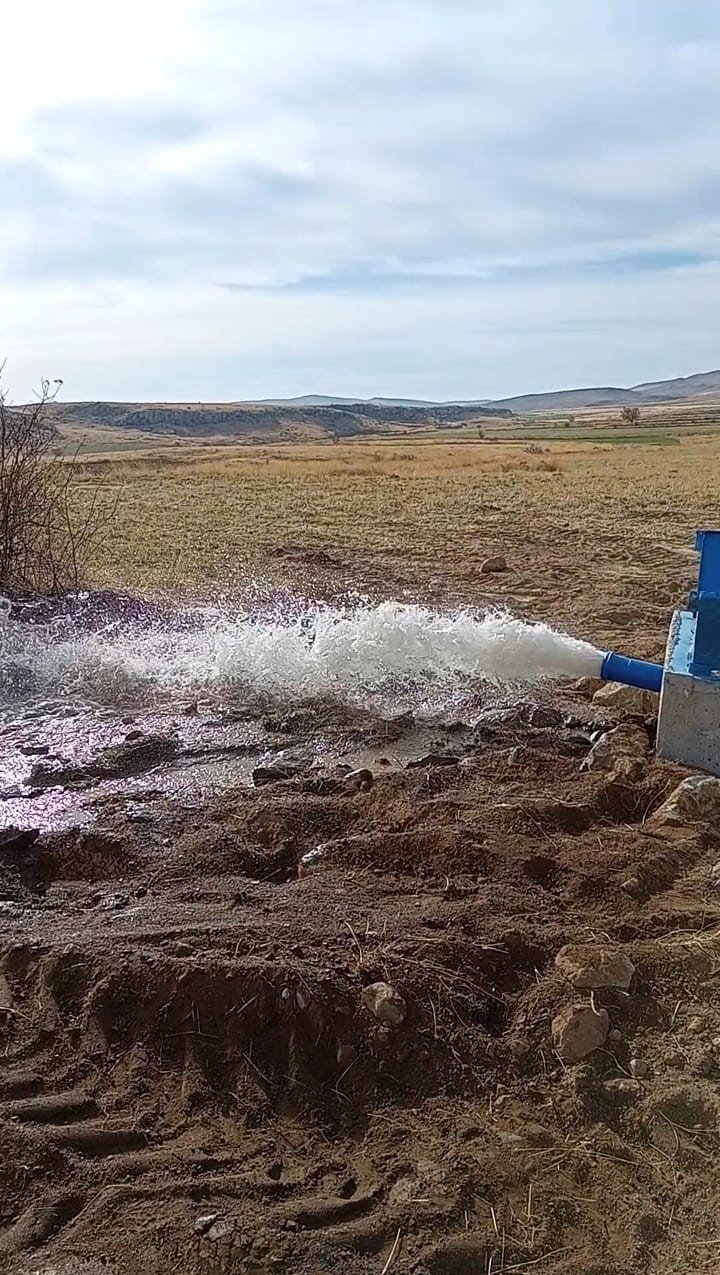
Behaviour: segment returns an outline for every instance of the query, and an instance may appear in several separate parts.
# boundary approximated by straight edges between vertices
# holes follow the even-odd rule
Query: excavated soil
[[[145,775],[130,792],[101,785],[158,758],[151,737],[135,730],[131,750],[110,749],[54,781],[99,793],[91,822],[7,829],[0,837],[0,1260],[8,1271],[59,1275],[294,1272],[298,1275],[497,1275],[517,1271],[572,1275],[716,1270],[720,1124],[720,895],[709,882],[719,849],[712,828],[670,840],[649,829],[647,818],[684,775],[650,756],[623,775],[584,769],[593,730],[620,718],[591,704],[588,691],[570,691],[538,704],[518,704],[444,726],[431,746],[415,734],[404,757],[398,750],[413,721],[340,720],[318,705],[264,726],[296,742],[295,761],[189,800]],[[577,992],[554,964],[557,952],[568,943],[622,950],[636,967],[630,988]],[[576,1066],[562,1062],[553,1045],[551,1021],[566,1006],[591,1002],[611,1019],[608,1041]],[[299,756],[322,724],[361,755],[372,776],[348,777],[342,762]],[[392,985],[406,1013],[390,1027],[373,1016],[363,990],[378,982]]]

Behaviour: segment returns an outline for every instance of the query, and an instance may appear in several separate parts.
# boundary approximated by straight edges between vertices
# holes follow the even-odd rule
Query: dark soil
[[[384,768],[378,743],[373,784],[343,785],[343,770],[296,769],[286,778],[263,775],[260,787],[239,786],[187,809],[163,792],[138,819],[138,795],[108,799],[94,828],[0,836],[0,1258],[8,1271],[87,1275],[288,1271],[300,1275],[495,1275],[524,1270],[566,1275],[715,1270],[720,1136],[720,894],[712,894],[708,873],[720,854],[712,829],[670,842],[647,830],[645,820],[683,774],[650,758],[630,780],[580,769],[589,747],[590,707],[577,698],[490,717],[480,732],[449,731],[443,749],[402,770]],[[608,1043],[574,1068],[562,1064],[552,1045],[551,1021],[560,1008],[590,998],[566,984],[553,963],[563,944],[600,942],[625,951],[638,969],[630,990],[593,993],[611,1017]],[[388,982],[408,1006],[400,1026],[383,1027],[362,1003],[364,986]]]

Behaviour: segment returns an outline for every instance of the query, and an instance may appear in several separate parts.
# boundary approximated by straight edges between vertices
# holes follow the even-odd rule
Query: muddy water
[[[207,703],[189,716],[182,703],[121,715],[106,707],[42,703],[25,712],[3,713],[0,729],[0,825],[46,829],[93,821],[107,800],[122,793],[130,805],[136,800],[140,819],[149,799],[171,796],[190,806],[200,804],[215,792],[230,785],[251,784],[254,769],[272,764],[307,769],[355,768],[366,766],[399,769],[458,737],[440,722],[409,723],[398,738],[381,738],[387,719],[377,718],[375,731],[348,715],[345,727],[336,720],[331,731],[321,726],[322,706],[318,706],[318,730],[310,734],[267,729],[267,715],[232,721],[234,710]],[[151,749],[137,768],[129,757],[130,772],[104,777],[96,772],[109,753],[143,741],[158,741],[160,758],[154,762]]]
[[[391,603],[373,607],[355,602],[342,608],[312,605],[300,598],[259,596],[257,590],[232,607],[163,611],[113,594],[86,595],[54,610],[5,612],[0,622],[0,825],[46,829],[93,820],[106,802],[122,795],[140,816],[149,799],[172,796],[192,806],[228,784],[251,783],[254,769],[272,764],[305,770],[369,767],[402,768],[430,753],[470,746],[479,714],[491,704],[516,699],[518,687],[560,675],[594,672],[598,656],[593,648],[551,630],[496,614],[444,613]]]

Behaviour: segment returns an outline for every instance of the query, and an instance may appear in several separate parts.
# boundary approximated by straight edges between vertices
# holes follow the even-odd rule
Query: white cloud
[[[0,343],[19,393],[45,372],[64,376],[69,397],[243,397],[305,391],[479,396],[590,381],[638,380],[715,365],[720,178],[715,140],[720,119],[720,14],[713,1],[601,0],[587,6],[565,0],[273,0],[129,0],[121,8],[87,0],[29,0],[6,21],[0,100],[0,185],[5,203],[0,229]]]

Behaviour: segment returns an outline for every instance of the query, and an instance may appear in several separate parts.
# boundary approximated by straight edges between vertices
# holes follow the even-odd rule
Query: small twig
[[[362,967],[364,960],[364,956],[362,947],[356,934],[353,928],[348,921],[344,921],[345,925],[349,930],[358,953],[358,962]]]
[[[402,1229],[399,1228],[389,1255],[382,1270],[381,1275],[387,1275],[387,1274],[395,1260],[399,1251],[402,1233]]]

